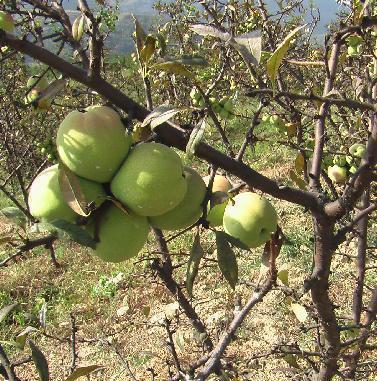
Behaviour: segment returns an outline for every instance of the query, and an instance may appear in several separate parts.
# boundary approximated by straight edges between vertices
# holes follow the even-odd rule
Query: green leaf
[[[232,236],[224,232],[219,232],[219,233],[224,235],[225,238],[231,245],[236,247],[240,249],[249,251],[250,250],[248,246],[246,245],[241,241],[239,239]]]
[[[163,124],[164,123],[173,117],[178,113],[183,111],[186,109],[177,109],[167,105],[161,105],[153,110],[144,120],[141,126],[142,127],[144,127],[150,124],[152,130],[159,125]]]
[[[289,173],[289,175],[291,179],[300,189],[305,190],[306,190],[307,186],[306,182],[296,174],[296,172],[292,170],[290,170]]]
[[[64,380],[67,381],[72,381],[76,380],[81,377],[87,376],[91,373],[99,369],[103,369],[105,367],[98,365],[89,365],[91,366],[80,367],[74,370],[74,371],[69,377]]]
[[[192,297],[193,293],[193,285],[196,277],[198,273],[200,262],[204,254],[204,252],[200,242],[200,235],[197,231],[190,253],[190,255],[187,267],[186,278],[186,286],[189,296]]]
[[[289,286],[289,277],[288,270],[286,269],[282,269],[284,270],[279,271],[277,275],[278,279],[286,286]]]
[[[62,237],[64,233],[68,235],[72,240],[84,246],[89,247],[94,249],[96,245],[96,242],[89,233],[81,227],[64,220],[56,220],[49,223],[38,223],[33,225],[29,230],[30,233],[55,232],[57,232],[59,237]]]
[[[182,57],[178,58],[165,58],[170,62],[175,62],[183,65],[194,66],[206,66],[208,65],[208,61],[204,58],[200,56],[194,55],[193,56],[187,55],[182,55]]]
[[[12,222],[21,227],[24,228],[27,222],[27,218],[24,214],[19,208],[15,207],[6,207],[2,209],[1,208],[0,213],[3,215]]]
[[[304,323],[308,316],[308,313],[305,307],[297,303],[292,303],[290,307],[293,312],[298,320],[302,323]]]
[[[81,245],[95,249],[96,244],[95,240],[91,236],[89,232],[78,226],[67,221],[63,220],[56,220],[52,222],[51,221],[51,225],[58,229],[63,231],[74,241]]]
[[[40,102],[51,99],[64,89],[67,83],[67,79],[66,78],[62,78],[54,81],[50,84],[48,86],[46,89],[42,90],[38,98],[37,97],[39,103]]]
[[[29,340],[28,342],[31,349],[32,358],[35,365],[39,374],[39,377],[40,381],[49,381],[49,372],[48,363],[44,355],[40,349],[34,344],[32,340]]]
[[[238,266],[237,262],[236,257],[227,240],[223,232],[216,231],[216,238],[217,254],[218,264],[221,272],[231,287],[234,290],[238,280]]]
[[[140,57],[140,61],[145,64],[149,61],[156,49],[156,43],[157,41],[155,37],[149,34],[146,38],[142,49],[141,49],[139,57]]]
[[[157,38],[159,46],[161,56],[164,56],[166,52],[166,48],[167,49],[165,37],[161,34],[156,34],[155,37]]]
[[[134,20],[135,28],[135,41],[138,53],[140,56],[140,53],[143,47],[144,43],[144,42],[146,39],[146,34],[143,29],[141,25],[135,16],[133,16]]]
[[[306,24],[296,28],[290,32],[282,42],[278,46],[267,62],[267,73],[269,77],[274,85],[278,72],[278,71],[283,59],[287,52],[289,48],[291,42],[301,29],[306,26]]]
[[[63,198],[72,210],[78,214],[85,217],[89,215],[87,208],[87,203],[84,195],[81,189],[79,181],[76,175],[66,166],[61,162],[59,162],[59,172],[58,177],[60,188]]]
[[[186,148],[186,157],[188,158],[192,157],[195,153],[197,147],[200,143],[203,137],[206,126],[206,122],[203,118],[194,128],[191,133]]]
[[[177,62],[171,61],[166,61],[164,62],[158,63],[153,65],[152,68],[158,70],[162,70],[172,74],[182,75],[190,79],[194,79],[195,75],[190,71],[182,64]]]
[[[300,366],[298,365],[297,358],[295,355],[291,354],[288,354],[283,357],[283,360],[287,362],[290,366],[295,368],[300,369]]]
[[[22,332],[16,336],[15,341],[15,343],[19,349],[23,350],[25,346],[26,340],[29,334],[32,332],[38,331],[35,327],[27,326]]]
[[[6,317],[6,316],[18,306],[18,303],[13,303],[13,304],[3,307],[0,311],[0,324]]]

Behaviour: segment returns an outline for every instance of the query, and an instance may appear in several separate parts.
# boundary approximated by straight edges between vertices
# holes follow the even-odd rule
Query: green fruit
[[[347,177],[347,173],[346,168],[338,166],[339,165],[335,165],[333,166],[329,166],[328,169],[328,175],[331,180],[336,183],[342,183],[346,181]]]
[[[348,45],[351,46],[355,47],[359,45],[363,42],[363,38],[361,36],[357,35],[352,35],[347,38]]]
[[[66,220],[71,222],[75,222],[78,216],[68,205],[65,201],[61,192],[58,178],[59,174],[58,164],[56,164],[42,171],[34,180],[30,188],[28,203],[31,215],[38,219],[45,221],[61,220]],[[78,178],[82,191],[88,204],[95,201],[98,207],[103,200],[106,194],[101,184],[96,183],[82,178]]]
[[[255,193],[249,192],[245,192],[234,197],[233,201],[231,200],[225,209],[223,220],[223,225],[226,233],[240,240],[246,245],[251,248],[255,248],[270,240],[271,234],[277,230],[277,214],[275,209],[271,203],[266,198],[262,197]]]
[[[32,88],[41,91],[47,88],[49,84],[49,83],[46,77],[44,76],[40,78],[40,76],[38,75],[34,75],[30,77],[29,78],[26,85],[27,88]]]
[[[346,161],[348,165],[353,165],[355,161],[354,157],[347,155],[346,157]]]
[[[366,148],[363,144],[353,144],[349,149],[349,153],[354,156],[360,158],[361,158],[364,156]]]
[[[0,29],[4,30],[6,32],[10,33],[14,30],[15,24],[14,26],[14,21],[12,17],[9,13],[2,11],[0,11]]]
[[[157,216],[165,213],[173,209],[183,200],[187,188],[187,184],[183,174],[183,169],[181,159],[174,150],[162,144],[156,143],[142,143],[134,148],[115,176],[111,183],[111,189],[116,198],[117,198],[135,213],[144,216]]]
[[[232,190],[233,186],[229,180],[224,176],[220,175],[215,175],[212,187],[212,193],[218,192],[222,192],[227,193],[231,188]],[[204,181],[207,187],[210,179],[209,175],[203,178]]]
[[[131,214],[127,214],[116,206],[110,205],[100,216],[99,222],[95,220],[88,228],[92,232],[96,231],[99,241],[94,252],[98,257],[107,262],[120,262],[131,258],[137,255],[146,242],[149,229],[147,218]],[[95,227],[96,223],[99,226]]]
[[[341,167],[345,166],[347,163],[346,157],[343,155],[335,155],[333,161],[333,163]]]
[[[120,118],[118,113],[109,107],[103,106],[92,106],[83,111],[74,111],[68,114],[60,125],[57,134],[56,144],[60,158],[64,164],[79,176],[102,183],[109,182],[113,177],[128,153],[132,142],[132,137],[126,134],[124,126]]]
[[[202,214],[202,204],[204,200],[206,192],[206,186],[200,175],[193,169],[186,167],[184,169],[184,173],[187,184],[187,190],[184,198],[175,208],[166,213],[159,216],[152,217],[149,219],[152,226],[164,230],[176,230],[183,229],[192,225],[199,219]]]

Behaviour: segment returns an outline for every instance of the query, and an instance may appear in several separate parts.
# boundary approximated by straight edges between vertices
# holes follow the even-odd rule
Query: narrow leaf
[[[35,365],[39,374],[40,381],[49,381],[49,372],[48,363],[46,359],[46,358],[42,352],[33,342],[33,341],[29,340],[28,342],[31,349],[32,354],[32,358]]]
[[[84,246],[89,247],[94,249],[96,245],[95,240],[91,236],[89,232],[78,226],[67,221],[63,220],[55,220],[50,223],[51,226],[65,233],[74,241]]]
[[[21,227],[25,227],[25,226],[27,222],[27,218],[23,213],[21,210],[16,207],[6,207],[2,209],[1,208],[0,213],[3,215],[12,222]]]
[[[307,24],[297,27],[288,34],[281,44],[278,45],[278,46],[267,62],[267,73],[271,81],[275,83],[278,71],[283,59],[287,52],[289,48],[291,42],[301,29],[303,29]]]
[[[103,369],[105,367],[98,365],[89,365],[91,366],[81,367],[80,367],[74,370],[74,371],[69,377],[64,380],[67,381],[72,381],[76,380],[81,377],[87,376],[91,373],[99,369]]]
[[[87,210],[87,203],[84,195],[81,189],[79,181],[76,175],[66,166],[61,162],[59,162],[59,174],[58,178],[61,192],[64,199],[73,211],[82,216],[88,216],[89,214]]]
[[[64,89],[67,83],[67,79],[63,78],[54,81],[50,84],[49,85],[46,89],[42,90],[38,98],[38,102],[51,99]]]
[[[194,128],[191,133],[186,148],[186,157],[192,157],[195,153],[197,147],[200,143],[203,137],[206,126],[206,122],[203,118]]]
[[[156,69],[157,70],[162,70],[167,72],[171,74],[183,75],[185,77],[192,79],[195,77],[194,73],[193,73],[187,69],[186,68],[183,64],[177,62],[171,61],[167,61],[159,63],[153,65],[152,68]]]
[[[159,46],[160,51],[160,55],[163,56],[165,55],[166,51],[167,48],[166,43],[165,37],[161,34],[156,34],[155,37],[157,38]]]
[[[155,37],[151,35],[148,35],[143,46],[143,47],[140,52],[140,61],[145,64],[149,61],[156,49],[156,41],[157,41]]]
[[[146,34],[143,29],[141,25],[135,16],[133,16],[134,20],[135,28],[135,40],[138,53],[140,56],[140,53],[143,47],[145,39],[146,39]]]
[[[193,285],[196,277],[198,273],[200,262],[204,254],[204,252],[200,242],[200,236],[199,231],[195,237],[193,245],[190,252],[190,255],[187,267],[186,278],[186,287],[189,294],[191,298],[193,294]]]
[[[248,246],[246,245],[241,241],[239,239],[232,236],[224,232],[220,232],[220,234],[223,234],[225,238],[231,245],[240,249],[249,251],[250,250]]]
[[[295,355],[291,354],[288,354],[284,356],[283,359],[285,361],[292,367],[298,369],[300,369],[300,366],[298,365],[297,358]]]
[[[239,46],[246,48],[246,51],[251,54],[251,60],[249,57],[248,61],[254,65],[258,65],[261,59],[262,43],[261,30],[255,30],[255,31],[235,37],[234,40]],[[235,46],[236,45],[232,45],[238,50],[240,49]]]
[[[289,286],[288,270],[286,269],[282,269],[284,270],[279,271],[277,275],[278,279],[286,286]]]
[[[24,349],[27,337],[32,332],[38,331],[35,327],[27,326],[22,332],[16,336],[15,342],[18,348],[22,350]]]
[[[179,109],[173,108],[170,106],[165,105],[161,105],[153,110],[144,120],[141,126],[141,127],[145,127],[149,124],[151,125],[151,129],[153,129],[159,125],[164,123],[173,117],[178,113],[184,111],[184,109]]]
[[[208,65],[208,61],[204,58],[196,55],[192,56],[186,55],[181,56],[183,57],[178,58],[166,57],[165,59],[170,62],[175,62],[183,65],[194,66],[206,66]]]
[[[295,169],[298,174],[302,173],[304,169],[304,165],[305,161],[304,157],[302,153],[300,153],[296,156],[295,161]]]
[[[0,324],[6,317],[6,316],[18,306],[18,303],[13,303],[13,304],[3,307],[0,311]]]
[[[293,312],[298,320],[302,323],[304,323],[308,316],[308,314],[305,307],[301,305],[296,303],[292,303],[290,307]]]
[[[212,26],[201,24],[195,24],[190,26],[190,29],[194,31],[196,33],[202,36],[210,36],[214,37],[219,38],[224,41],[228,41],[231,36],[229,33],[220,31],[220,30]]]
[[[237,262],[236,257],[227,240],[223,232],[216,231],[216,238],[217,254],[218,264],[221,272],[231,287],[234,290],[238,280],[238,266]]]
[[[296,172],[292,170],[290,170],[289,175],[291,179],[300,189],[305,190],[306,190],[307,186],[306,182],[296,174]]]

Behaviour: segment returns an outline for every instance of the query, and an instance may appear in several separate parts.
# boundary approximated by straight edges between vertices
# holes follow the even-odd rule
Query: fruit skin
[[[207,219],[208,222],[210,227],[215,227],[219,226],[223,224],[223,218],[226,206],[227,206],[227,202],[223,202],[223,203],[215,205],[210,209],[208,210]]]
[[[102,183],[110,182],[129,152],[132,141],[132,137],[126,134],[123,124],[118,113],[109,107],[103,106],[92,106],[87,108],[85,112],[75,111],[69,113],[60,125],[57,134],[56,143],[59,155],[64,164],[76,174],[84,178]]]
[[[30,188],[28,200],[31,215],[38,219],[48,222],[61,219],[73,222],[77,221],[78,216],[68,205],[65,201],[61,192],[58,178],[59,172],[58,165],[56,164],[45,169],[35,178]],[[95,201],[97,207],[103,201],[106,194],[101,184],[90,181],[82,178],[78,178],[81,188],[88,203]]]
[[[0,29],[4,30],[6,32],[10,33],[14,30],[15,24],[14,26],[14,21],[12,17],[9,13],[2,11],[0,11]]]
[[[111,190],[116,198],[135,213],[144,216],[157,216],[165,213],[175,208],[184,198],[187,188],[187,183],[183,174],[183,168],[181,160],[177,153],[169,147],[159,143],[141,143],[133,149],[115,176],[111,183]]]
[[[218,192],[218,191],[227,193],[231,188],[232,190],[233,186],[229,180],[224,176],[220,175],[215,175],[212,187],[212,193]],[[205,183],[207,187],[210,179],[210,176],[209,175],[202,178]]]
[[[95,232],[95,224],[98,223],[98,237],[99,241],[96,246],[94,253],[104,261],[117,263],[131,258],[137,255],[146,242],[149,230],[149,226],[146,217],[138,216],[134,214],[127,214],[123,211],[114,205],[110,205],[100,216],[100,220],[94,220],[88,228],[91,232]]]
[[[250,248],[255,248],[270,240],[271,234],[277,230],[277,214],[275,209],[271,203],[266,198],[262,197],[255,193],[250,192],[246,192],[237,195],[229,203],[225,209],[223,220],[223,224],[225,232],[241,241]]]
[[[177,230],[186,228],[197,222],[202,214],[202,204],[204,200],[206,192],[206,186],[202,178],[194,169],[185,166],[184,171],[185,177],[187,184],[187,190],[184,198],[174,209],[160,216],[151,217],[149,220],[152,226],[164,230]]]
[[[347,178],[347,171],[345,167],[341,167],[337,165],[333,165],[335,166],[329,166],[328,169],[328,175],[331,180],[336,183],[344,183]]]

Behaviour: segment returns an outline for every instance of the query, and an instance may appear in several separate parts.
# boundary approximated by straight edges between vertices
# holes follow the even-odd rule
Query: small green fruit
[[[352,155],[361,159],[364,156],[366,148],[363,144],[353,144],[349,149],[349,153]]]
[[[144,216],[156,216],[161,215],[175,208],[184,198],[187,188],[187,183],[184,177],[182,163],[180,158],[174,150],[162,144],[156,143],[142,143],[135,147],[125,161],[115,176],[111,183],[111,189],[116,198],[117,198],[135,213]]]
[[[110,181],[124,160],[128,153],[132,142],[132,137],[127,135],[123,124],[118,113],[109,107],[103,106],[92,106],[83,111],[74,111],[68,114],[60,125],[57,134],[56,142],[59,155],[64,164],[79,176],[102,183],[105,183]]]
[[[277,214],[275,209],[267,199],[251,192],[245,192],[234,197],[225,208],[223,220],[223,225],[226,233],[240,240],[246,245],[251,248],[255,248],[270,240],[271,234],[277,230]]]
[[[352,166],[349,168],[349,172],[352,174],[356,173],[358,169],[357,167],[353,165],[354,166]]]
[[[206,186],[200,175],[193,169],[186,167],[184,169],[185,178],[187,183],[187,190],[184,198],[175,208],[166,213],[159,216],[151,217],[149,219],[152,226],[164,230],[175,230],[184,229],[192,225],[199,219],[202,214],[202,205],[206,192]]]
[[[30,188],[28,203],[31,215],[38,219],[49,222],[55,220],[66,220],[71,222],[75,222],[78,216],[68,205],[65,201],[61,192],[59,182],[59,172],[58,165],[56,164],[42,171],[34,180]],[[106,194],[101,184],[96,183],[82,178],[78,178],[80,186],[84,194],[87,203],[95,202],[98,207],[104,199]]]
[[[328,169],[328,175],[331,180],[336,183],[342,183],[346,181],[347,177],[347,171],[345,167],[341,167],[337,165],[333,165],[335,166],[329,166]]]
[[[146,242],[149,230],[149,226],[146,218],[132,214],[127,214],[116,206],[110,205],[100,216],[100,221],[94,220],[92,224],[87,228],[92,232],[98,229],[97,233],[99,241],[94,252],[98,257],[107,262],[121,262],[136,256]],[[98,224],[97,228],[94,226]]]

